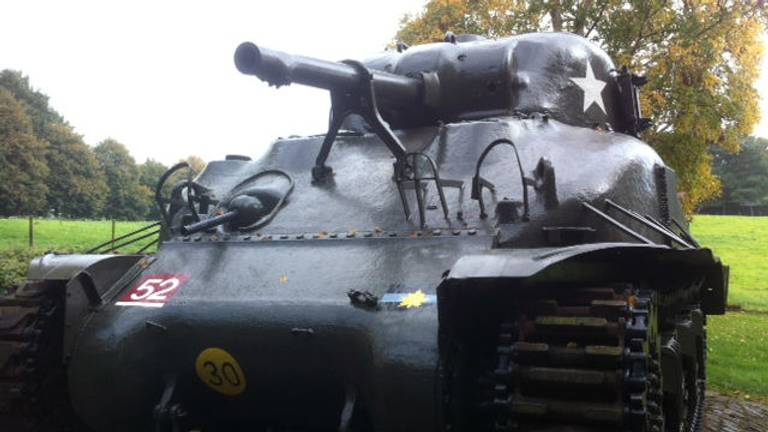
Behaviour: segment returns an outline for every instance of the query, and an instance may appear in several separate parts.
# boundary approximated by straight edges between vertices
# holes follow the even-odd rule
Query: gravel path
[[[768,405],[764,405],[756,403],[728,397],[713,393],[707,393],[706,400],[704,426],[704,432],[768,432]]]

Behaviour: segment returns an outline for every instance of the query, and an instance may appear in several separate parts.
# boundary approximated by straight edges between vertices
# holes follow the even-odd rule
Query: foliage
[[[203,159],[195,155],[191,155],[182,160],[187,162],[191,167],[195,173],[199,173],[206,167],[206,163]]]
[[[447,30],[457,33],[475,33],[495,37],[524,32],[548,30],[572,32],[588,38],[605,49],[618,65],[626,65],[636,73],[645,74],[649,80],[642,94],[641,104],[645,114],[651,117],[656,125],[643,136],[679,174],[685,210],[690,213],[701,203],[718,195],[721,186],[711,170],[710,144],[736,152],[742,139],[751,132],[759,119],[758,96],[753,84],[758,75],[762,51],[760,36],[768,19],[768,11],[758,2],[747,0],[693,0],[678,2],[659,0],[565,0],[556,2],[541,0],[430,0],[420,14],[405,17],[395,38],[409,44],[440,41]]]
[[[8,70],[3,70],[0,74],[0,86],[11,92],[14,96],[24,107],[32,120],[35,135],[40,138],[47,139],[47,125],[54,123],[64,123],[63,117],[49,106],[48,101],[48,96],[39,91],[32,88],[28,77],[23,75],[20,71]]]
[[[10,91],[17,102],[23,106],[32,123],[33,133],[38,140],[46,144],[48,150],[43,154],[50,173],[44,177],[49,194],[40,196],[48,201],[41,210],[51,211],[56,215],[64,215],[72,217],[98,216],[103,206],[106,193],[106,186],[91,148],[84,143],[81,136],[76,134],[59,113],[48,105],[48,96],[32,87],[28,78],[17,71],[5,70],[0,73],[0,87]],[[30,212],[18,212],[14,214],[24,214]]]
[[[40,251],[26,248],[16,248],[14,249],[0,249],[0,297],[5,292],[13,287],[24,282],[31,260],[36,256],[40,255]]]
[[[61,123],[50,123],[45,130],[49,143],[49,151],[47,155],[47,161],[50,171],[48,182],[49,192],[48,205],[54,215],[70,217],[90,217],[100,215],[105,203],[107,192],[107,186],[100,166],[91,148],[84,143],[81,136],[76,134],[69,125]]]
[[[160,177],[168,170],[168,167],[160,162],[148,158],[143,164],[139,165],[139,180],[140,184],[152,190],[154,190]]]
[[[713,149],[714,165],[714,172],[722,182],[723,192],[718,202],[719,204],[742,205],[768,205],[768,139],[749,137],[743,142],[740,153],[734,154],[717,148]]]
[[[160,177],[170,168],[149,158],[145,163],[139,166],[140,176],[140,183],[151,191],[151,196],[154,197],[154,192]],[[162,191],[163,196],[169,197],[175,185],[179,183],[187,180],[189,173],[187,169],[182,169],[173,174],[166,181]],[[206,164],[204,160],[198,156],[192,155],[184,159],[179,160],[179,162],[187,162],[192,169],[192,174],[195,175],[200,173],[204,169]],[[149,209],[146,218],[152,220],[158,220],[160,217],[158,208],[153,198],[149,204]]]
[[[44,212],[46,207],[46,194],[48,190],[45,181],[49,171],[45,161],[46,143],[35,137],[31,120],[21,104],[6,90],[0,87],[0,215],[27,214],[40,214]]]
[[[144,187],[151,192],[153,197],[159,178],[168,170],[168,167],[161,163],[152,159],[147,159],[143,164],[139,165],[139,182],[142,187]],[[160,216],[159,211],[153,199],[148,206],[148,211],[145,217],[150,220],[159,220]]]
[[[48,96],[32,87],[28,78],[18,71],[4,70],[0,73],[0,89],[4,92],[1,98],[0,146],[0,215],[19,215],[51,213],[56,216],[83,218],[107,217],[125,219],[157,219],[159,215],[153,200],[153,192],[158,179],[167,168],[162,164],[151,159],[138,166],[122,145],[113,140],[105,140],[100,147],[98,159],[94,149],[87,145],[59,113],[49,106]],[[198,173],[206,165],[199,156],[188,156],[187,160]],[[182,179],[183,173],[168,182],[169,187]]]
[[[711,248],[726,264],[731,266],[730,278],[729,303],[748,309],[768,312],[768,266],[766,266],[766,256],[768,256],[768,217],[726,216],[719,216],[697,215],[693,220],[691,229],[694,236],[703,246]]]
[[[149,188],[140,184],[139,179],[139,171],[135,161],[124,145],[113,139],[106,139],[94,148],[95,155],[104,174],[109,191],[107,197],[103,214],[107,218],[123,220],[135,220],[142,219],[148,212],[152,194]]]
[[[181,182],[187,181],[190,171],[186,169],[182,169],[173,174],[167,181],[165,186],[164,193],[168,196],[174,187]],[[200,173],[205,168],[206,164],[200,157],[192,155],[178,161],[178,163],[187,162],[192,170],[191,173],[193,177]]]

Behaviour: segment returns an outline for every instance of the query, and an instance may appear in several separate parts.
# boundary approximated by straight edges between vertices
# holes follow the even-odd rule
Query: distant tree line
[[[734,154],[719,148],[713,148],[713,168],[716,175],[720,178],[722,185],[722,193],[718,199],[710,203],[707,207],[768,207],[768,139],[763,138],[749,137],[742,143],[740,152]]]
[[[28,78],[18,71],[4,70],[0,73],[0,216],[29,215],[48,215],[71,218],[104,218],[124,220],[158,219],[158,212],[153,199],[156,182],[168,167],[157,161],[150,159],[138,165],[124,145],[109,137],[93,147],[89,146],[67,121],[48,104],[48,96],[32,88]],[[198,172],[204,165],[203,159],[191,155],[187,160]]]

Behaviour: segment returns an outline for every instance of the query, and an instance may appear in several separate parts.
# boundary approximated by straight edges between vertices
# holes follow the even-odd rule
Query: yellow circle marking
[[[236,396],[242,393],[246,387],[246,378],[240,366],[233,356],[224,350],[219,348],[211,348],[204,349],[198,356],[195,363],[196,372],[200,380],[212,389],[222,394],[229,396]]]

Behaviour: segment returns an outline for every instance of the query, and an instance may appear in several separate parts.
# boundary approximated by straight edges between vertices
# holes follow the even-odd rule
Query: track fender
[[[69,255],[47,254],[33,260],[27,275],[28,282],[18,289],[16,297],[34,297],[50,287],[65,287],[65,325],[62,355],[65,361],[73,349],[85,317],[101,305],[104,294],[134,266],[145,256],[141,255],[99,255],[77,254]]]
[[[78,336],[88,315],[97,310],[103,303],[103,299],[109,290],[119,281],[137,275],[138,271],[131,272],[144,257],[143,255],[102,255],[100,260],[95,260],[89,265],[74,273],[66,285],[66,296],[65,307],[66,313],[63,352],[65,360],[73,352]],[[77,256],[72,256],[77,263]],[[73,263],[67,263],[70,267]]]
[[[101,261],[108,260],[118,255],[78,254],[69,254],[63,255],[50,253],[32,260],[26,279],[33,281],[40,280],[51,280],[68,281],[74,277],[81,271]]]
[[[459,287],[471,287],[497,285],[524,287],[533,285],[567,283],[571,284],[631,281],[641,280],[702,281],[702,311],[709,314],[721,314],[725,312],[728,283],[728,268],[708,249],[674,249],[667,246],[630,243],[593,243],[560,248],[508,249],[495,249],[484,254],[464,256],[457,261],[437,291],[439,297]]]

